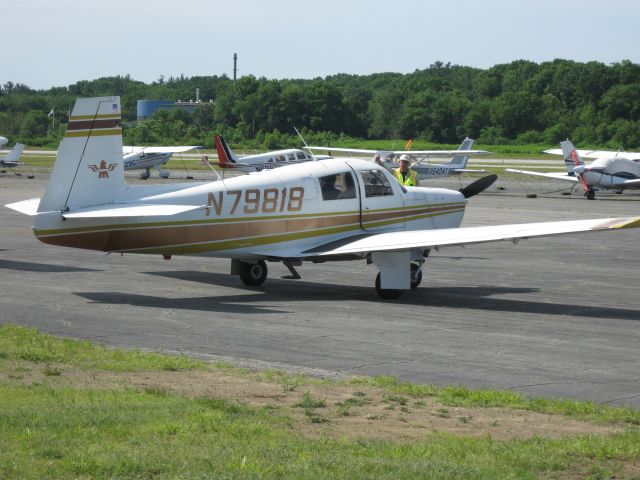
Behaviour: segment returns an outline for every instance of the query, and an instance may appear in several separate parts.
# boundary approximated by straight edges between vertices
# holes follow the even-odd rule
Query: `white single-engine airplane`
[[[546,150],[545,153],[556,154],[562,154],[567,168],[567,173],[551,172],[538,172],[510,169],[505,170],[509,172],[552,178],[581,184],[585,197],[589,200],[595,199],[595,189],[612,189],[620,193],[626,189],[640,189],[640,154],[635,152],[590,151],[586,150],[576,150],[571,141],[567,140],[560,143],[561,149]],[[581,157],[596,158],[590,165],[586,165]]]
[[[234,169],[238,171],[247,173],[258,172],[298,163],[332,158],[328,156],[313,156],[299,149],[287,149],[267,152],[265,153],[238,157],[231,149],[225,140],[220,134],[215,137],[215,143],[218,156],[218,164],[223,168]]]
[[[164,185],[128,185],[124,177],[119,97],[77,99],[43,197],[10,204],[9,208],[35,216],[34,233],[39,240],[49,244],[110,252],[157,254],[168,258],[172,255],[192,255],[231,258],[231,274],[238,274],[245,285],[261,285],[267,277],[266,261],[282,261],[298,279],[295,267],[304,261],[365,260],[379,267],[375,290],[384,298],[396,298],[405,290],[417,287],[422,279],[421,268],[431,250],[443,247],[509,240],[515,242],[532,237],[599,230],[614,230],[640,226],[640,218],[615,218],[460,228],[467,198],[481,191],[495,180],[495,176],[480,179],[459,192],[445,189],[401,186],[386,169],[369,161],[345,158],[303,163],[213,182]]]
[[[157,169],[161,178],[168,178],[171,173],[160,168],[169,161],[174,153],[182,153],[194,149],[199,149],[203,146],[182,146],[166,147],[162,146],[158,147],[146,147],[124,146],[123,151],[124,170],[135,170],[140,169],[145,171],[140,173],[140,179],[149,179],[151,167]]]
[[[14,168],[23,165],[19,160],[22,153],[26,145],[18,143],[5,155],[0,155],[0,169],[10,168]]]
[[[367,154],[378,158],[384,167],[391,170],[399,166],[397,161],[401,155],[408,155],[412,160],[411,170],[416,171],[418,180],[433,177],[441,177],[466,173],[483,173],[487,170],[466,169],[469,156],[486,154],[491,153],[485,150],[471,150],[475,140],[466,137],[457,150],[403,150],[391,151],[362,149],[319,147],[315,146],[307,147],[311,150],[315,150],[331,152],[338,152],[358,155]],[[447,162],[434,164],[430,163],[431,158],[442,158],[445,157],[454,157]]]

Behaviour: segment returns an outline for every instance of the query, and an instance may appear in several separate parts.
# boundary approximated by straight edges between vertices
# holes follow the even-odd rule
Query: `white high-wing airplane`
[[[0,169],[10,168],[14,168],[22,165],[19,160],[22,153],[26,145],[18,143],[5,155],[0,155]]]
[[[199,149],[203,146],[145,147],[123,146],[123,158],[125,170],[133,170],[140,169],[145,171],[140,173],[140,179],[149,179],[151,167],[157,169],[161,178],[168,178],[171,173],[160,167],[169,161],[174,153],[182,153],[194,149]]]
[[[538,172],[510,169],[505,170],[510,172],[547,177],[581,184],[586,198],[590,200],[595,199],[595,189],[612,189],[620,193],[626,189],[635,189],[640,188],[640,153],[632,152],[623,152],[576,150],[571,141],[567,140],[560,143],[562,148],[546,150],[545,153],[563,155],[568,173],[550,172]],[[590,165],[586,165],[581,157],[596,158]]]
[[[267,277],[266,261],[282,262],[299,278],[295,268],[304,261],[365,260],[378,266],[376,290],[383,298],[396,298],[405,290],[417,287],[422,279],[421,268],[431,250],[443,247],[509,240],[515,242],[532,237],[599,230],[615,231],[623,228],[640,226],[640,217],[568,221],[460,228],[467,199],[488,186],[496,177],[480,179],[459,192],[445,189],[401,186],[386,169],[369,161],[345,158],[302,163],[214,182],[176,184],[128,185],[124,177],[119,97],[77,99],[43,197],[9,204],[9,208],[35,216],[34,233],[39,240],[49,244],[110,252],[156,254],[168,259],[172,254],[231,258],[231,274],[238,274],[245,285],[261,285]],[[92,118],[92,129],[86,126],[86,118]]]
[[[238,156],[233,152],[222,135],[216,135],[215,141],[218,157],[218,164],[223,168],[233,169],[247,173],[258,172],[298,163],[331,158],[328,156],[313,156],[299,149],[287,149],[246,156]]]
[[[479,155],[491,153],[485,150],[471,150],[475,140],[466,137],[457,150],[430,150],[424,151],[408,150],[388,151],[364,149],[337,148],[312,146],[307,148],[314,150],[345,153],[359,155],[365,154],[379,157],[383,166],[389,170],[399,167],[397,160],[401,155],[408,155],[412,160],[411,170],[416,171],[418,179],[433,177],[440,177],[472,172],[481,173],[486,172],[486,170],[465,169],[470,155]],[[434,164],[430,163],[431,158],[442,158],[445,157],[453,157],[447,162]]]

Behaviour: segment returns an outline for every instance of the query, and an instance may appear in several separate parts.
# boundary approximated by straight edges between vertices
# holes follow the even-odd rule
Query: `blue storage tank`
[[[137,121],[143,121],[149,118],[155,111],[159,109],[167,106],[173,103],[173,102],[165,100],[137,100]]]

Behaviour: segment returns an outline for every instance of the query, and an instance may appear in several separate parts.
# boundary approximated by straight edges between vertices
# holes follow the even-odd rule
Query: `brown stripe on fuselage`
[[[229,240],[237,239],[241,242],[244,239],[281,234],[291,234],[306,231],[352,225],[360,229],[360,215],[356,213],[347,215],[339,215],[305,218],[272,219],[263,221],[255,220],[249,222],[225,223],[213,223],[201,225],[175,225],[163,227],[145,227],[143,223],[137,228],[121,228],[107,231],[63,233],[52,235],[36,235],[43,243],[79,248],[106,251],[122,251]],[[397,219],[401,222],[403,217],[409,219],[418,215],[443,213],[449,211],[458,211],[461,207],[449,206],[416,208],[404,211],[391,211],[368,214],[365,225],[390,219]]]
[[[100,120],[99,119],[95,120],[70,121],[67,127],[67,130],[88,130],[95,129],[112,128],[119,127],[121,122],[120,119],[112,119]]]

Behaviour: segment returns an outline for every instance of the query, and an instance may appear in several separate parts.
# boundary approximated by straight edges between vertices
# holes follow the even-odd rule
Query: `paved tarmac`
[[[640,407],[640,230],[565,236],[544,239],[441,250],[428,260],[421,287],[394,301],[380,301],[373,288],[376,270],[362,262],[342,262],[301,266],[302,281],[280,279],[289,272],[280,264],[270,264],[270,277],[261,288],[245,289],[237,278],[228,275],[228,260],[176,257],[166,262],[158,256],[110,255],[43,245],[30,234],[31,218],[0,207],[0,321],[36,327],[50,333],[98,341],[108,345],[175,351],[211,358],[231,359],[243,365],[279,368],[332,376],[387,374],[422,383],[508,389],[534,396],[568,397]],[[580,195],[541,194],[563,187],[555,183],[508,181],[469,201],[464,225],[640,215],[640,193],[600,194],[597,201],[587,201]],[[0,175],[0,200],[3,204],[42,195],[46,177],[30,178]],[[443,179],[432,184],[457,187],[466,180]],[[539,193],[538,198],[525,198],[525,194]]]

